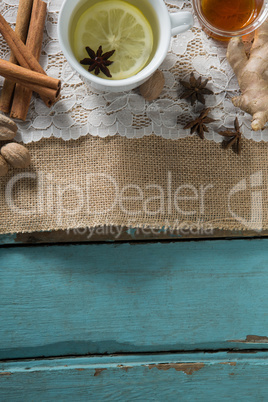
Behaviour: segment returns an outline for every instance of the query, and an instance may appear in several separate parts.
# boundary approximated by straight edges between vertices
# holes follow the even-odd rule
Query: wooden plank
[[[8,362],[0,364],[0,399],[7,402],[34,401],[87,401],[205,401],[265,401],[268,397],[268,366],[267,353],[259,353],[252,355],[242,355],[221,353],[211,354],[203,354],[188,354],[145,356],[92,357],[35,361]]]
[[[0,248],[0,359],[11,358],[129,352],[146,352],[202,349],[213,350],[221,348],[235,349],[268,348],[268,280],[267,276],[268,256],[268,239],[224,241],[122,244],[100,244],[96,245],[16,247]]]
[[[268,237],[268,230],[263,230],[262,232],[258,232],[251,230],[240,231],[238,230],[225,230],[215,229],[212,231],[202,231],[199,233],[194,232],[192,233],[185,230],[176,231],[161,229],[135,228],[119,227],[110,226],[108,227],[85,228],[44,232],[23,233],[0,235],[0,245],[9,244],[38,244],[61,243],[69,243],[84,242],[88,243],[95,242],[111,241],[115,242],[120,241],[149,241],[153,240],[157,241],[164,240],[184,240],[199,239],[206,240],[220,238],[218,239],[231,238],[245,238]]]
[[[0,235],[0,245],[16,244],[16,240],[17,236],[16,234],[7,234],[5,235]]]

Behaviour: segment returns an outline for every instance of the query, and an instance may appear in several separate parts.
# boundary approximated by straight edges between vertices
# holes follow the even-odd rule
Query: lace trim
[[[48,13],[40,62],[49,75],[60,78],[62,82],[61,100],[56,103],[51,109],[47,108],[38,97],[33,96],[26,122],[18,122],[19,129],[16,139],[25,143],[35,141],[52,136],[65,140],[76,139],[89,133],[95,136],[105,137],[119,134],[128,138],[139,138],[153,133],[168,139],[177,139],[187,137],[190,131],[182,128],[203,109],[202,105],[191,106],[188,101],[179,99],[182,89],[179,80],[188,80],[191,72],[209,79],[208,88],[213,89],[214,95],[206,96],[206,106],[213,108],[210,114],[216,121],[210,125],[210,131],[205,135],[207,139],[219,142],[223,139],[216,133],[226,128],[233,128],[233,123],[236,115],[242,125],[242,132],[245,137],[257,141],[268,141],[268,127],[259,132],[252,132],[251,127],[251,116],[234,107],[231,102],[231,98],[239,93],[239,89],[236,78],[226,59],[226,44],[215,41],[207,37],[201,29],[197,20],[192,30],[172,38],[168,55],[160,68],[163,72],[165,77],[165,86],[160,98],[152,102],[145,101],[139,94],[138,90],[116,94],[105,92],[101,92],[86,86],[72,70],[66,61],[61,51],[57,38],[57,22],[59,10],[62,4],[62,0],[49,0],[48,5]],[[8,21],[14,27],[16,19],[18,0],[1,0],[0,11]],[[170,12],[191,8],[190,2],[186,0],[167,0],[166,4]],[[9,50],[3,39],[0,37],[0,57],[5,59],[9,58]],[[0,76],[0,86],[4,82]]]

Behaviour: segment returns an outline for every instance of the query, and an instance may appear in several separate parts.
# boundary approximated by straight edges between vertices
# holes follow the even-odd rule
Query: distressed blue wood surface
[[[4,235],[0,235],[0,245],[11,244],[15,244],[16,242],[16,234],[6,234]]]
[[[75,229],[63,231],[63,230],[47,232],[21,233],[0,235],[0,245],[11,245],[30,244],[28,245],[39,244],[80,243],[102,242],[135,241],[159,241],[168,240],[172,241],[177,240],[209,240],[211,237],[211,233],[206,233],[206,232],[198,234],[187,233],[181,234],[173,231],[163,229],[155,230],[148,229],[104,226],[100,228]],[[256,231],[252,230],[243,231],[233,230],[225,230],[215,229],[213,232],[213,239],[256,238]],[[268,230],[258,233],[258,237],[268,237]]]
[[[65,246],[0,248],[0,358],[12,358],[126,352],[145,352],[180,350],[232,348],[266,348],[268,344],[268,277],[268,240],[248,240],[139,244],[109,244]]]
[[[268,397],[268,389],[267,372],[268,366],[267,353],[246,354],[242,355],[226,353],[204,354],[174,354],[150,356],[129,356],[80,358],[14,362],[0,363],[0,399],[4,401],[40,401],[44,402],[59,401],[195,401],[266,401]]]

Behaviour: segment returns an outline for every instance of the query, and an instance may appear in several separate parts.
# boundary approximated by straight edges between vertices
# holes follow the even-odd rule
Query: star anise
[[[183,85],[185,89],[185,91],[181,94],[180,99],[186,99],[190,98],[191,102],[191,106],[192,105],[197,101],[205,105],[205,100],[204,95],[214,94],[213,93],[210,89],[206,88],[206,86],[209,80],[207,79],[203,82],[201,76],[200,76],[196,79],[193,73],[193,71],[190,76],[189,82],[184,81],[180,81],[181,85]]]
[[[234,125],[235,131],[227,130],[219,132],[220,135],[226,137],[226,139],[222,142],[222,146],[226,149],[228,149],[232,147],[234,151],[238,154],[242,153],[241,152],[241,147],[242,137],[238,120],[236,116],[234,123]]]
[[[103,54],[102,47],[100,45],[96,53],[89,47],[88,46],[85,48],[89,56],[89,58],[85,58],[79,62],[83,65],[89,65],[88,70],[89,72],[94,71],[95,75],[98,75],[101,71],[108,77],[112,77],[112,76],[107,66],[111,65],[114,61],[107,60],[114,54],[115,50],[112,50]]]
[[[204,109],[200,114],[198,118],[197,118],[193,121],[188,123],[184,128],[185,129],[191,129],[190,133],[192,134],[196,132],[201,139],[204,139],[204,132],[208,132],[209,131],[206,125],[207,124],[212,122],[215,121],[215,120],[207,116],[210,111],[210,108],[206,108],[208,109]]]

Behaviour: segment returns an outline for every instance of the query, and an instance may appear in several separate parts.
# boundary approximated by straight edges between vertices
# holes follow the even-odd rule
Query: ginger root
[[[268,18],[255,33],[254,41],[250,51],[250,57],[247,56],[242,39],[237,37],[231,39],[228,45],[227,52],[227,58],[238,80],[239,86],[242,93],[241,95],[232,99],[233,104],[253,116],[251,127],[255,131],[262,129],[268,120]]]

